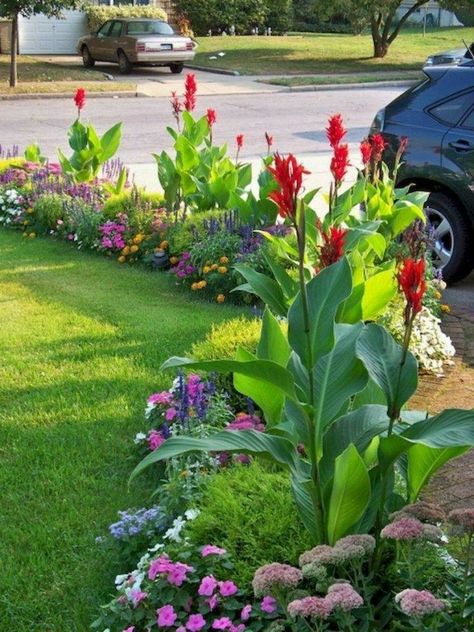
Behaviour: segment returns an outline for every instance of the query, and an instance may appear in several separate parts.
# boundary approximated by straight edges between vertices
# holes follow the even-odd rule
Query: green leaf
[[[390,269],[378,273],[368,278],[365,283],[364,292],[362,300],[362,317],[364,321],[372,321],[382,313],[395,295],[397,291],[397,284],[395,278],[394,270]]]
[[[242,190],[250,186],[252,182],[252,163],[247,163],[249,164],[244,164],[239,167],[238,172],[238,185]]]
[[[236,373],[252,377],[262,383],[262,389],[268,384],[275,386],[281,390],[286,396],[295,401],[296,397],[293,378],[292,374],[288,370],[272,361],[264,360],[256,360],[241,362],[233,360],[227,360],[205,361],[197,362],[187,358],[172,357],[162,365],[160,370],[165,370],[171,368],[182,367],[220,373]]]
[[[402,437],[412,442],[420,443],[433,448],[440,448],[470,446],[474,445],[474,410],[447,409],[435,416],[412,425],[406,430],[401,433]]]
[[[309,331],[305,333],[305,322],[302,295],[298,294],[288,313],[288,337],[291,346],[300,357],[307,369],[311,370],[319,358],[331,351],[334,345],[335,314],[340,303],[348,297],[352,288],[351,270],[346,258],[342,258],[340,261],[324,269],[306,285],[307,291],[309,315]]]
[[[383,327],[375,324],[369,324],[360,335],[356,345],[356,354],[363,362],[371,378],[383,391],[387,399],[390,416],[397,416],[402,407],[414,393],[417,387],[417,362],[413,355],[408,351],[405,362],[402,366],[403,350]]]
[[[286,299],[291,302],[295,297],[297,295],[299,286],[298,282],[289,275],[283,266],[280,265],[268,252],[264,252],[264,258],[271,270],[275,278],[282,290]]]
[[[176,159],[176,163],[179,170],[185,172],[190,172],[200,164],[199,155],[195,148],[185,136],[180,135],[175,143],[175,147],[177,154]]]
[[[393,238],[396,237],[404,231],[416,220],[421,220],[424,224],[426,220],[423,210],[423,206],[420,207],[404,199],[396,202],[393,209],[393,216],[389,223]]]
[[[194,452],[241,452],[266,457],[296,473],[298,469],[298,456],[295,446],[285,438],[256,431],[249,430],[247,431],[223,431],[205,438],[198,438],[181,436],[169,438],[156,450],[148,455],[136,466],[131,475],[131,480],[148,467],[156,463],[181,455]]]
[[[252,293],[256,294],[276,314],[280,316],[286,316],[287,312],[287,307],[284,295],[278,283],[273,279],[265,275],[254,270],[248,266],[238,264],[233,266],[246,280],[252,289]]]
[[[292,492],[298,511],[300,517],[305,527],[312,537],[315,542],[319,542],[319,536],[322,525],[318,526],[316,518],[314,505],[311,496],[311,490],[314,486],[311,480],[304,482],[292,475],[291,484]]]
[[[469,447],[434,448],[421,444],[412,446],[408,451],[408,467],[407,471],[409,502],[415,502],[423,488],[435,472],[447,462],[453,458],[457,457],[469,450]]]
[[[350,444],[336,459],[334,471],[334,479],[328,508],[327,531],[329,544],[333,545],[339,539],[348,533],[350,529],[363,515],[370,501],[371,489],[370,479],[364,461],[354,445]]]
[[[261,335],[257,350],[257,355],[258,359],[273,361],[286,368],[290,355],[291,350],[286,337],[282,330],[280,323],[266,307],[263,317]]]
[[[122,129],[122,123],[118,123],[105,132],[100,141],[101,147],[101,154],[100,159],[102,163],[110,159],[114,156],[118,149],[121,141]]]

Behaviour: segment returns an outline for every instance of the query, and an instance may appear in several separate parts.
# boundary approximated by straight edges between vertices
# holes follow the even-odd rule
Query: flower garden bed
[[[272,137],[265,133],[268,152],[258,176],[259,194],[250,194],[251,168],[238,160],[244,137],[237,136],[235,157],[213,144],[212,131],[218,117],[213,110],[195,120],[196,86],[193,75],[187,75],[184,101],[174,94],[171,101],[177,128],[169,128],[176,154],[155,155],[163,196],[151,195],[128,185],[126,170],[114,159],[122,130],[118,124],[99,138],[93,127],[80,121],[86,95],[76,94],[78,117],[69,131],[71,157],[60,154],[58,165],[44,160],[37,145],[27,148],[24,158],[5,156],[0,164],[0,224],[21,230],[26,240],[43,233],[105,254],[124,266],[141,263],[171,275],[177,285],[220,304],[230,301],[253,307],[256,312],[215,327],[209,336],[189,349],[189,357],[171,357],[161,368],[173,371],[168,387],[148,396],[143,429],[129,439],[135,462],[131,485],[147,475],[157,489],[149,507],[124,509],[106,536],[98,534],[98,546],[117,550],[126,572],[116,579],[117,592],[93,625],[96,630],[115,632],[249,630],[468,630],[472,620],[472,509],[458,510],[447,516],[438,506],[418,500],[428,480],[445,462],[464,453],[474,443],[472,411],[448,410],[436,415],[408,410],[406,404],[416,389],[419,366],[436,373],[455,351],[439,328],[441,279],[431,270],[421,195],[397,189],[381,157],[392,153],[396,171],[405,147],[388,147],[379,135],[361,143],[363,167],[353,188],[342,190],[349,159],[343,123],[338,115],[331,117],[326,134],[333,152],[332,183],[325,215],[314,212],[316,191],[303,191],[305,169],[294,156],[271,156]]]

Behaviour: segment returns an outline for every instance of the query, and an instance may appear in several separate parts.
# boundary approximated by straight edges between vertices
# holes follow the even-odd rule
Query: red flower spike
[[[274,176],[279,188],[268,196],[279,208],[279,214],[283,217],[295,218],[296,212],[297,199],[302,187],[303,175],[311,173],[306,170],[302,164],[299,164],[294,156],[290,154],[285,158],[277,153],[274,160],[274,167],[270,166],[267,167],[268,171]]]
[[[373,161],[377,163],[381,161],[386,145],[384,138],[381,134],[376,134],[369,137],[369,141],[372,147],[372,155]]]
[[[399,147],[398,151],[400,155],[403,155],[406,151],[408,147],[409,143],[409,141],[408,137],[405,136],[401,138]]]
[[[238,150],[239,150],[243,147],[244,141],[244,135],[242,134],[240,134],[236,136],[236,142]]]
[[[364,167],[368,164],[370,163],[372,156],[372,146],[368,139],[364,139],[360,144],[360,149],[362,160]]]
[[[337,185],[339,185],[343,180],[347,172],[348,167],[350,166],[349,157],[349,149],[347,143],[342,145],[336,145],[334,148],[334,154],[330,165],[330,169],[333,176]]]
[[[273,136],[269,135],[266,131],[265,133],[265,137],[267,144],[268,147],[270,151],[270,149],[273,144]]]
[[[74,102],[78,110],[78,114],[84,108],[86,100],[86,93],[85,89],[81,88],[78,88],[74,97]]]
[[[413,316],[421,311],[423,298],[426,290],[425,271],[425,259],[416,260],[409,258],[403,261],[398,272],[397,276],[399,287],[404,293],[407,303],[407,307],[409,307]]]
[[[194,111],[196,104],[196,100],[197,86],[196,79],[194,74],[187,74],[185,80],[184,108],[188,111]]]
[[[180,101],[176,91],[172,91],[171,96],[171,103],[174,117],[175,117],[178,121],[180,113],[183,109],[183,105]]]
[[[348,230],[335,226],[331,226],[328,233],[321,231],[321,235],[323,242],[320,252],[320,267],[323,268],[330,266],[340,260],[344,254],[345,238]]]
[[[326,132],[328,140],[332,148],[337,147],[343,139],[347,132],[344,126],[343,121],[341,114],[337,114],[330,117],[328,121],[328,127],[326,128]]]
[[[207,121],[210,128],[216,123],[216,111],[213,109],[208,109],[207,112]]]

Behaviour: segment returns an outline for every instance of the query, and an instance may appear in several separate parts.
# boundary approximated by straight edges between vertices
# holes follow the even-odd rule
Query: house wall
[[[7,21],[0,21],[0,53],[9,53],[10,51],[11,22]]]

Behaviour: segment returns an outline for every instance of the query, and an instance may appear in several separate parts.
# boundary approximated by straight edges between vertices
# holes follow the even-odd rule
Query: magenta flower
[[[130,592],[130,596],[132,600],[133,607],[136,608],[140,603],[142,601],[148,597],[148,593],[138,590],[131,590]]]
[[[218,605],[219,601],[217,595],[213,594],[207,601],[207,603],[211,611],[215,610],[215,609]]]
[[[149,568],[148,573],[148,578],[152,581],[154,581],[157,575],[170,572],[174,567],[174,563],[165,555],[163,555],[158,558],[152,561]]]
[[[179,562],[174,564],[172,569],[168,573],[167,577],[167,581],[171,584],[180,587],[186,581],[187,577],[187,573],[193,569],[192,567]]]
[[[161,391],[163,392],[154,393],[147,399],[147,403],[153,405],[157,404],[164,405],[168,405],[172,402],[173,398],[173,394],[167,391]]]
[[[206,557],[210,555],[224,555],[227,551],[224,549],[211,544],[209,544],[204,546],[201,552],[202,557]]]
[[[188,619],[185,627],[191,632],[198,632],[206,625],[206,621],[201,614],[192,614]]]
[[[212,624],[212,628],[218,630],[224,630],[228,628],[232,627],[232,621],[227,617],[221,617],[223,618],[215,619]]]
[[[247,604],[241,611],[240,617],[242,621],[248,621],[248,620],[250,617],[252,610],[252,606],[249,604]]]
[[[172,605],[167,604],[160,608],[156,611],[157,617],[157,623],[158,627],[172,627],[177,619],[177,615]]]
[[[165,414],[165,419],[168,421],[173,421],[175,418],[177,413],[176,409],[172,407],[167,410]]]
[[[123,630],[123,632],[135,632],[135,626],[131,626]]]
[[[211,575],[209,576],[205,576],[201,581],[200,585],[198,589],[198,594],[201,596],[212,596],[218,585],[217,580]]]
[[[240,624],[236,625],[232,625],[230,629],[230,632],[243,632],[247,629],[246,628],[245,624]]]
[[[165,438],[163,437],[161,433],[156,430],[152,429],[149,433],[147,439],[149,448],[151,451],[155,451],[158,448],[165,442]]]
[[[227,581],[219,582],[219,588],[220,594],[224,597],[229,597],[236,594],[238,592],[238,588],[231,580]]]
[[[261,610],[266,613],[270,614],[276,611],[277,607],[277,601],[271,596],[266,595],[262,600],[260,604]]]

